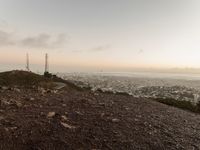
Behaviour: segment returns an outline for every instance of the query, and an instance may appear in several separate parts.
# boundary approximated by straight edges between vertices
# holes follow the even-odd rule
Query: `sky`
[[[44,57],[45,53],[49,53],[50,70],[54,72],[79,71],[129,71],[142,68],[147,69],[152,69],[159,68],[163,69],[176,68],[200,68],[200,0],[33,0],[0,0],[0,70],[19,69],[23,69],[26,61],[26,53],[29,53],[31,69],[35,71],[44,71]]]

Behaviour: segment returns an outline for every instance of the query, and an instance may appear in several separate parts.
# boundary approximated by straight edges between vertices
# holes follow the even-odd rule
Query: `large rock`
[[[48,118],[51,118],[55,116],[57,114],[54,112],[49,112],[47,115]]]
[[[67,119],[68,118],[64,115],[62,115],[61,118],[63,121],[66,121]]]
[[[5,86],[2,86],[1,89],[4,90],[9,90],[9,87]]]
[[[113,124],[114,123],[116,123],[120,122],[120,120],[116,118],[112,119]]]
[[[75,129],[77,127],[73,126],[72,126],[66,123],[62,122],[61,121],[61,125],[66,128],[71,129]]]

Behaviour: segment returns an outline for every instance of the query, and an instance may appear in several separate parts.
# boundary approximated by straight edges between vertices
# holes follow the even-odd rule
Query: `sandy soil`
[[[97,92],[93,93],[89,91],[79,91],[66,88],[57,92],[55,91],[40,91],[32,89],[19,89],[8,90],[0,90],[0,98],[1,102],[0,109],[0,149],[5,150],[13,149],[18,150],[48,150],[81,149],[79,150],[96,149],[124,149],[153,149],[157,150],[174,149],[196,150],[200,149],[200,115],[189,112],[162,104],[148,99],[142,99],[134,98],[130,96],[109,94]]]

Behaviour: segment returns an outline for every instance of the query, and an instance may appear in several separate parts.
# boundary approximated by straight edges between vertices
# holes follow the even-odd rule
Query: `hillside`
[[[84,150],[91,149],[124,149],[157,150],[174,149],[196,150],[200,149],[200,115],[173,107],[168,106],[152,100],[143,98],[136,98],[127,95],[97,92],[93,92],[89,90],[78,90],[74,88],[66,81],[67,87],[70,86],[72,88],[63,88],[59,90],[46,90],[27,88],[23,86],[29,83],[32,85],[40,85],[41,82],[52,82],[48,79],[46,79],[42,76],[31,73],[15,71],[0,74],[1,81],[6,85],[23,85],[16,88],[6,89],[0,89],[0,149],[31,150],[51,150],[80,149]],[[57,78],[55,81],[63,81]]]

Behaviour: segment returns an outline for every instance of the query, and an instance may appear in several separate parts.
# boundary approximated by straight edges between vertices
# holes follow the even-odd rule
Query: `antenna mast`
[[[29,71],[30,71],[29,64],[29,54],[27,52],[26,57],[26,70]]]
[[[48,54],[46,52],[45,57],[45,73],[48,72],[49,72],[49,68],[48,59]]]

